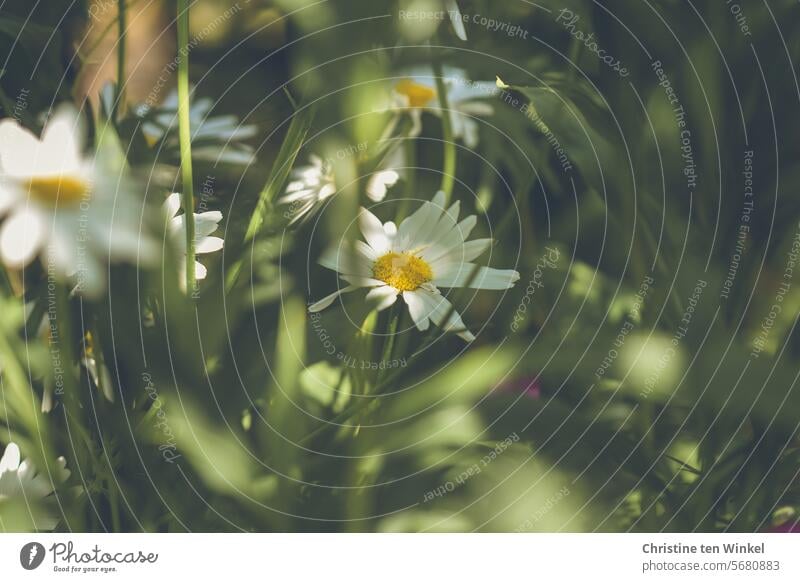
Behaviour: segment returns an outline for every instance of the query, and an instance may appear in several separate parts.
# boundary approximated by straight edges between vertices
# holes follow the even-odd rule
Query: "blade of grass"
[[[268,212],[277,194],[284,188],[313,121],[315,110],[313,106],[306,106],[297,110],[289,126],[287,133],[257,202],[249,223],[244,239],[245,246],[253,241],[265,223]],[[233,265],[226,276],[226,289],[229,293],[235,286],[240,274],[244,257],[240,257]]]
[[[278,193],[285,185],[300,150],[304,143],[314,117],[314,107],[308,106],[299,110],[295,113],[266,183],[260,195],[246,232],[245,243],[252,241],[264,223],[268,210]]]
[[[191,142],[189,76],[189,11],[188,0],[178,0],[178,91],[179,105],[178,105],[183,204],[185,220],[186,242],[186,285],[187,293],[191,293],[195,286],[195,240],[193,176]]]
[[[114,108],[113,118],[117,123],[125,110],[125,100],[126,46],[127,9],[125,0],[118,0],[118,32],[117,55],[117,90]]]
[[[440,188],[445,194],[445,202],[448,203],[451,197],[454,185],[457,158],[456,153],[456,148],[453,135],[452,121],[450,115],[450,109],[444,77],[442,63],[435,59],[433,65],[435,79],[440,107],[442,113],[443,143],[444,150],[443,169],[442,179]]]

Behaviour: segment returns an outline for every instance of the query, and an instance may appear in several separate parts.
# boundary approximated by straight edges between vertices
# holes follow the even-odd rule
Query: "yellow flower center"
[[[71,204],[77,204],[89,194],[90,190],[90,185],[84,180],[75,176],[61,175],[54,176],[46,176],[31,178],[27,183],[28,190],[33,198],[41,202],[54,206],[60,203]]]
[[[414,291],[425,283],[431,281],[433,277],[431,268],[423,259],[408,253],[400,253],[390,252],[377,259],[373,266],[373,276],[400,291]]]
[[[417,83],[410,79],[404,79],[397,83],[395,88],[398,93],[408,98],[410,107],[419,108],[423,107],[437,96],[436,92],[433,88]]]

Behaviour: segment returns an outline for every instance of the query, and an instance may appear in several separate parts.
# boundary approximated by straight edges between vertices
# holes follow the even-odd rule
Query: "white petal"
[[[180,193],[172,193],[165,201],[162,207],[165,214],[169,219],[171,219],[176,216],[181,207],[181,197]]]
[[[463,262],[468,262],[477,258],[485,252],[491,245],[493,241],[491,238],[484,238],[482,239],[477,239],[464,243],[462,249],[462,256],[458,259]]]
[[[459,313],[455,310],[450,302],[442,295],[422,289],[417,292],[431,314],[429,316],[433,323],[445,331],[450,331],[458,333],[458,335],[467,341],[474,341],[474,336],[467,330]],[[448,313],[450,314],[445,323]]]
[[[195,223],[195,234],[199,237],[204,237],[209,235],[217,229],[222,218],[221,212],[217,211],[210,212],[205,212],[194,215]]]
[[[407,291],[403,293],[403,298],[409,309],[410,315],[415,324],[420,331],[425,331],[429,328],[430,324],[429,318],[430,310],[426,305],[421,296],[419,291]]]
[[[277,203],[280,205],[289,204],[296,201],[301,199],[308,198],[312,200],[316,200],[315,190],[311,189],[300,189],[290,192],[287,189],[287,194],[278,199]]]
[[[389,240],[384,230],[383,225],[379,219],[368,210],[362,207],[359,216],[359,226],[366,241],[375,251],[379,255],[385,254],[390,248]]]
[[[202,263],[195,261],[195,280],[204,280],[207,276],[207,269]]]
[[[45,238],[45,225],[40,213],[30,208],[26,208],[15,213],[4,221],[0,235],[0,256],[5,264],[12,268],[20,268],[26,265],[35,257]]]
[[[436,195],[432,201],[423,203],[419,209],[401,222],[398,231],[398,237],[399,245],[405,248],[409,248],[415,246],[425,243],[424,237],[435,228],[442,214],[445,201],[445,193],[440,191]]]
[[[469,262],[481,256],[491,245],[494,239],[488,238],[476,239],[456,246],[434,259],[429,259],[434,253],[434,249],[429,249],[422,253],[424,259],[429,262],[430,266],[434,273],[440,273],[450,269],[451,265]]]
[[[0,459],[0,474],[9,471],[16,471],[19,467],[21,455],[19,448],[15,443],[9,443],[6,448],[3,455]]]
[[[427,262],[432,263],[440,259],[451,252],[461,250],[463,247],[467,238],[477,224],[477,216],[471,215],[454,227],[449,229],[444,224],[439,228],[443,234],[435,237],[428,247],[422,253],[423,257]]]
[[[400,244],[404,244],[411,240],[415,240],[418,230],[426,220],[431,209],[431,203],[426,201],[413,213],[404,219],[400,224],[398,231],[398,235]]]
[[[336,188],[335,184],[330,183],[324,185],[319,191],[317,198],[318,201],[322,201],[332,196],[336,193]]]
[[[444,192],[439,191],[429,205],[429,211],[425,221],[420,226],[415,235],[411,237],[409,244],[413,246],[426,245],[438,237],[442,232],[443,226],[448,232],[455,224],[454,220],[449,220],[445,211],[445,197]],[[456,210],[460,207],[459,205]]]
[[[451,228],[455,227],[458,222],[458,217],[460,213],[460,200],[458,200],[452,204],[445,214],[442,217],[440,224],[440,226],[445,227],[449,226]]]
[[[423,127],[422,124],[422,109],[416,108],[407,110],[412,121],[412,127],[409,132],[409,137],[416,137],[421,135]]]
[[[341,275],[341,278],[352,285],[359,287],[374,287],[383,286],[387,284],[383,281],[368,277],[363,277],[348,275]]]
[[[354,243],[354,247],[357,253],[359,253],[366,261],[373,262],[378,259],[378,255],[373,248],[364,242],[360,240],[356,240]]]
[[[294,180],[289,183],[286,187],[285,192],[290,193],[295,192],[306,189],[306,183],[302,180]],[[292,173],[294,174],[296,171],[295,169]]]
[[[464,115],[453,112],[453,117],[457,119],[454,124],[454,137],[459,138],[463,138],[465,146],[470,149],[476,149],[479,143],[479,125],[475,120]]]
[[[393,305],[396,301],[398,293],[398,290],[388,285],[374,288],[367,293],[366,299],[369,301],[376,301],[375,310],[381,311]]]
[[[40,146],[40,142],[34,134],[20,125],[15,120],[5,119],[0,122],[0,168],[7,176],[19,178],[29,177],[38,174],[36,165]]]
[[[1,183],[3,178],[0,178],[0,215],[4,214],[7,210],[13,206],[16,201],[20,198],[15,189],[7,184]]]
[[[464,331],[457,333],[458,337],[468,342],[472,342],[477,338],[470,331],[465,329]]]
[[[106,287],[106,278],[105,274],[108,268],[108,264],[103,264],[91,255],[88,255],[81,260],[80,268],[76,270],[75,276],[78,282],[74,292],[89,298],[99,298]]]
[[[323,310],[328,307],[342,294],[354,291],[359,287],[349,286],[340,289],[308,307],[308,311],[311,313],[315,313]]]
[[[349,249],[341,247],[336,247],[330,248],[324,252],[318,261],[320,265],[345,275],[372,276],[372,260],[360,252],[355,252]]]
[[[202,254],[216,252],[222,249],[224,245],[224,240],[219,237],[208,236],[201,239],[197,242],[195,250],[196,254]]]
[[[81,153],[83,145],[83,128],[80,116],[71,106],[61,106],[48,122],[42,134],[42,146],[38,154],[37,165],[42,173],[48,173],[61,174],[79,172],[82,166]]]
[[[462,41],[466,41],[467,37],[463,22],[463,18],[458,6],[456,0],[447,0],[447,10],[451,20],[455,33]]]
[[[394,186],[399,179],[399,174],[392,170],[388,170],[375,173],[368,182],[366,189],[367,194],[370,199],[376,202],[382,201],[386,197],[389,187]]]
[[[502,290],[511,288],[519,280],[520,276],[516,270],[503,270],[486,267],[478,267],[477,272],[473,275],[476,265],[472,263],[451,264],[451,265],[441,273],[435,273],[433,284],[438,286],[450,288],[462,287],[466,285],[468,280],[472,280],[468,287],[473,289]]]

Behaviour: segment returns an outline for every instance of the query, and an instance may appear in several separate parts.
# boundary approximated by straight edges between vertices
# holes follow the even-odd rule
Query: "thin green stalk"
[[[115,121],[119,121],[120,114],[124,113],[125,103],[126,65],[126,41],[127,13],[126,0],[118,0],[118,33],[117,56],[117,91],[114,108],[114,113],[113,117]]]
[[[13,416],[9,416],[22,423],[32,434],[37,434],[40,430],[41,418],[38,408],[38,403],[28,381],[28,376],[24,368],[5,333],[0,331],[0,367],[3,377],[3,395],[4,407],[8,407]]]
[[[188,0],[178,0],[178,101],[179,129],[183,195],[183,204],[186,235],[186,285],[187,293],[192,293],[195,287],[195,241],[194,202],[190,114],[189,77],[189,9]]]
[[[118,490],[116,489],[117,485],[113,479],[109,477],[106,481],[109,493],[109,503],[111,508],[112,526],[113,531],[117,533],[122,532]],[[113,475],[113,467],[109,466],[109,467]]]
[[[72,428],[75,432],[73,436],[80,438],[87,446],[77,448],[82,459],[86,463],[90,462],[88,456],[91,452],[89,431],[83,423],[84,417],[81,402],[81,385],[77,377],[69,371],[63,374],[64,390],[62,399],[67,420],[73,422]],[[73,335],[73,325],[68,286],[59,282],[56,286],[56,315],[57,338],[62,360],[68,362],[74,362],[78,360],[72,341]]]
[[[406,217],[411,199],[417,197],[416,187],[416,168],[417,164],[416,139],[407,136],[404,141],[396,147],[404,147],[405,155],[405,163],[406,169],[405,173],[406,179],[405,197],[400,201],[400,205],[395,219],[398,224]]]
[[[440,188],[445,194],[445,202],[448,203],[451,197],[454,185],[456,168],[456,147],[453,136],[453,131],[447,94],[447,89],[444,81],[442,64],[435,59],[433,66],[435,79],[440,107],[442,113],[443,139],[444,154],[442,179]]]
[[[387,336],[385,340],[381,357],[378,363],[383,363],[387,366],[383,370],[379,369],[377,376],[377,384],[379,384],[391,360],[394,351],[397,333],[401,312],[397,305],[391,308],[393,313],[387,327]]]

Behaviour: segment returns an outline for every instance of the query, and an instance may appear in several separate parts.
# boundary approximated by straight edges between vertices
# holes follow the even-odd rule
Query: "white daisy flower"
[[[253,137],[258,133],[257,125],[244,125],[233,115],[209,116],[210,111],[214,108],[214,101],[208,97],[192,100],[190,108],[190,121],[193,159],[215,163],[220,162],[241,165],[249,165],[255,160],[254,147],[242,142]],[[165,148],[178,152],[180,147],[178,127],[178,91],[171,91],[160,106],[153,113],[148,106],[142,105],[138,108],[137,115],[144,120],[141,127],[146,140],[151,147],[161,144]]]
[[[0,120],[0,216],[5,215],[0,232],[0,258],[7,267],[20,269],[46,250],[42,258],[59,278],[75,277],[78,283],[77,292],[96,297],[105,287],[108,262],[117,260],[144,261],[153,257],[156,249],[149,238],[140,235],[141,206],[129,184],[120,152],[112,151],[110,144],[91,159],[83,155],[83,130],[80,116],[72,107],[66,106],[57,110],[46,126],[40,139],[11,119]]]
[[[348,285],[309,307],[310,312],[318,312],[330,306],[339,295],[361,288],[368,288],[367,299],[374,302],[378,312],[392,306],[401,295],[417,328],[422,331],[428,330],[431,322],[445,331],[455,332],[467,342],[475,339],[451,304],[441,293],[439,288],[455,288],[468,286],[474,289],[503,290],[511,288],[519,278],[518,271],[479,267],[472,262],[490,247],[492,240],[488,238],[466,241],[478,221],[474,214],[458,222],[460,203],[456,202],[445,211],[445,195],[440,191],[431,202],[426,202],[413,214],[402,221],[398,228],[393,222],[383,223],[367,209],[362,208],[359,218],[360,229],[366,242],[356,240],[352,249],[341,247],[327,251],[319,261],[322,266],[337,271]]]
[[[323,160],[318,156],[312,154],[309,158],[310,164],[292,169],[291,180],[287,187],[284,195],[276,201],[280,205],[288,205],[289,207],[284,214],[286,218],[290,219],[290,224],[294,224],[313,213],[323,202],[334,195],[337,190],[333,169],[331,164]]]
[[[496,84],[485,82],[474,82],[468,79],[465,72],[457,68],[445,67],[443,71],[444,83],[446,87],[452,128],[454,139],[462,139],[467,147],[474,148],[479,144],[479,126],[474,117],[489,116],[494,113],[493,107],[483,99],[496,93]],[[421,70],[411,71],[394,84],[392,94],[393,108],[400,114],[409,114],[413,124],[410,136],[418,136],[422,130],[422,113],[427,112],[441,117],[436,80],[432,73]]]
[[[168,238],[182,258],[180,266],[180,281],[184,292],[186,283],[186,233],[185,214],[177,215],[181,207],[181,197],[179,193],[172,193],[163,204],[163,211],[168,222],[167,229]],[[220,211],[208,211],[200,213],[194,213],[195,231],[195,251],[196,255],[220,251],[224,245],[224,239],[214,236],[208,236],[218,229],[219,223],[223,217]],[[207,275],[207,268],[198,261],[195,261],[195,279],[200,280],[205,279]]]
[[[63,456],[57,459],[58,466],[53,479],[37,471],[28,460],[21,461],[20,448],[14,443],[9,443],[0,459],[0,504],[7,502],[14,502],[29,505],[45,500],[54,492],[55,486],[53,480],[57,483],[65,482],[71,473],[66,467],[66,461]],[[36,530],[50,531],[58,524],[59,518],[55,511],[43,514],[37,511],[33,517]]]

